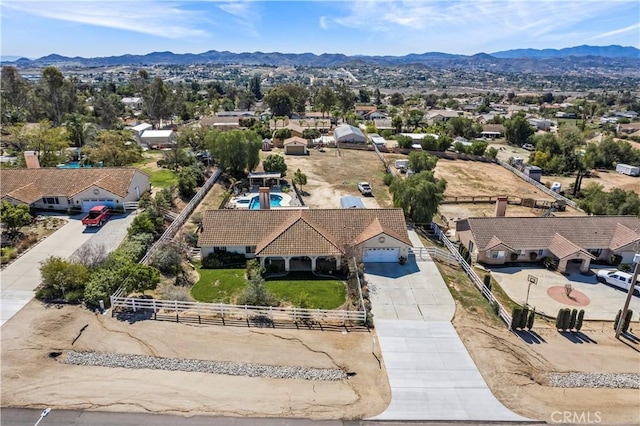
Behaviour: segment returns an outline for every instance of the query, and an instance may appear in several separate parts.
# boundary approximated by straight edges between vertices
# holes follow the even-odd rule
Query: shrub
[[[385,173],[383,177],[383,181],[384,185],[389,186],[390,186],[393,181],[394,177],[391,173]]]
[[[245,289],[238,299],[238,304],[244,305],[261,306],[278,306],[279,302],[276,296],[271,293],[266,289],[265,280],[260,276],[255,276],[249,280]]]
[[[577,309],[574,309],[571,311],[569,325],[568,329],[574,329],[576,325],[576,322],[578,313]]]
[[[522,312],[520,319],[519,328],[523,329],[526,328],[528,322],[529,316],[529,312],[528,308],[525,307]]]
[[[630,325],[633,314],[633,312],[631,309],[627,310],[627,311],[625,316],[623,325],[622,330],[623,333],[627,333],[628,330]]]
[[[43,300],[49,300],[60,299],[72,302],[76,302],[81,301],[84,295],[85,286],[90,277],[90,273],[87,267],[78,263],[73,263],[59,257],[50,257],[42,263],[40,270],[42,277],[42,284],[36,293],[36,298]]]
[[[520,321],[522,316],[523,311],[522,308],[518,307],[514,307],[512,311],[512,317],[511,328],[512,330],[516,330],[520,325]]]
[[[517,261],[518,257],[519,257],[518,253],[514,253],[516,252],[512,253],[511,252],[510,257],[511,261]]]
[[[616,266],[620,264],[622,260],[622,256],[618,254],[612,254],[610,258],[610,264]]]
[[[529,258],[532,262],[533,261],[537,260],[537,255],[538,257],[537,253],[533,252],[530,252],[529,254]]]
[[[575,327],[576,331],[580,331],[582,327],[583,323],[584,316],[585,312],[584,310],[580,310],[577,316]]]
[[[560,309],[557,314],[555,326],[558,330],[562,328],[564,312],[564,309]]]
[[[483,278],[483,282],[485,287],[490,291],[491,291],[492,287],[491,281],[491,277],[489,274],[485,274]]]
[[[620,319],[622,311],[623,310],[618,310],[618,311],[615,318],[613,325],[613,329],[616,330],[618,330],[617,329]]]
[[[495,315],[499,315],[499,311],[500,307],[499,302],[498,304],[497,300],[494,300],[491,304],[493,311]]]
[[[620,263],[618,266],[618,270],[619,270],[623,272],[630,272],[631,270],[631,265],[630,265],[626,263]]]
[[[531,330],[533,327],[535,319],[535,309],[531,311],[528,318],[526,326],[528,330]]]
[[[569,329],[570,329],[571,317],[571,311],[569,308],[565,308],[564,310],[562,326],[562,330],[565,331]]]
[[[235,253],[231,252],[216,252],[208,255],[202,261],[202,268],[209,269],[220,269],[236,267],[240,265],[244,265],[246,263],[246,259],[244,254]]]
[[[151,265],[159,269],[161,272],[174,275],[178,272],[182,258],[180,248],[174,243],[168,242],[160,245],[154,252],[151,259]]]

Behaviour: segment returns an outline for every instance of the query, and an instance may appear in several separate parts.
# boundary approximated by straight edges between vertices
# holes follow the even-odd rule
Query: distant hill
[[[496,52],[490,55],[497,58],[555,58],[575,56],[590,56],[612,58],[631,58],[636,59],[640,58],[640,50],[634,47],[629,46],[625,47],[617,45],[603,46],[593,46],[584,45],[561,49],[544,49],[540,50],[534,49],[519,49]]]
[[[352,64],[375,66],[420,65],[436,69],[448,69],[463,68],[467,70],[487,70],[507,72],[540,72],[557,73],[581,67],[612,68],[629,70],[640,69],[640,50],[633,47],[611,46],[579,46],[560,50],[548,49],[543,50],[527,49],[512,50],[490,54],[481,53],[471,56],[432,52],[399,56],[376,56],[333,54],[326,53],[319,55],[308,53],[297,54],[274,52],[248,52],[238,53],[212,50],[198,54],[177,54],[170,52],[155,52],[144,55],[129,55],[89,58],[76,57],[72,58],[54,54],[33,60],[22,58],[13,62],[2,61],[4,65],[14,65],[19,67],[70,66],[141,66],[160,65],[225,64],[283,66],[311,66],[324,67],[345,66]]]

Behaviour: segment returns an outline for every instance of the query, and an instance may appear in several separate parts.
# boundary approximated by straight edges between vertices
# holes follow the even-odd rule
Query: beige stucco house
[[[558,261],[558,270],[565,273],[570,263],[578,263],[581,273],[589,270],[591,260],[608,262],[612,255],[620,255],[623,263],[631,263],[635,252],[635,245],[640,242],[640,218],[632,216],[588,216],[570,217],[500,217],[470,218],[456,222],[456,230],[459,241],[470,251],[472,261],[492,265],[501,265],[512,262],[536,262],[549,255]]]
[[[137,201],[143,193],[150,190],[149,175],[135,168],[130,167],[110,168],[83,168],[73,169],[51,168],[23,169],[0,169],[0,198],[4,201],[8,201],[14,204],[28,204],[31,208],[67,211],[72,208],[84,211],[90,210],[95,205],[106,205],[113,208],[123,207],[125,202]]]
[[[411,246],[402,209],[327,209],[309,210],[290,210],[210,210],[205,212],[198,243],[203,257],[215,252],[223,251],[244,254],[246,258],[258,258],[263,266],[278,265],[285,270],[317,270],[321,262],[329,269],[335,270],[340,267],[342,257],[353,256],[366,262],[398,262],[401,255],[406,258]]]

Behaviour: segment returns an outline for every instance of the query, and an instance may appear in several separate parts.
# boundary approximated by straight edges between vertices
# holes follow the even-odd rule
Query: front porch
[[[271,256],[269,257],[260,257],[260,265],[268,271],[277,272],[304,271],[312,271],[329,272],[338,270],[342,261],[339,256]]]

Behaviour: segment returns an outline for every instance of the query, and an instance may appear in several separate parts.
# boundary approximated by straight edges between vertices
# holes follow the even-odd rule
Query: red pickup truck
[[[102,226],[104,222],[108,219],[109,209],[107,206],[102,205],[98,205],[91,208],[87,216],[82,219],[82,224],[86,226]]]

